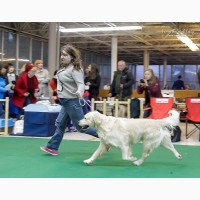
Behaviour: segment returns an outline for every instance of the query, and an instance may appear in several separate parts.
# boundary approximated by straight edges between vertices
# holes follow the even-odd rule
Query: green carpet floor
[[[172,153],[163,147],[156,148],[141,166],[135,166],[129,161],[123,161],[121,158],[121,150],[112,147],[111,150],[92,165],[88,166],[83,163],[83,160],[88,158],[92,154],[99,144],[99,141],[81,141],[63,140],[60,147],[58,156],[52,156],[41,151],[39,147],[45,145],[49,139],[41,138],[6,137],[2,136],[0,138],[0,178],[200,178],[200,146],[194,146],[174,145],[183,157],[181,161],[176,159]],[[133,147],[134,155],[140,158],[142,151],[142,144],[138,144]]]

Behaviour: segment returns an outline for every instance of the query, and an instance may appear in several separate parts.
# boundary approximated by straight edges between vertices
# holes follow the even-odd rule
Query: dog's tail
[[[170,130],[174,130],[177,125],[179,124],[180,120],[180,113],[178,111],[174,110],[171,110],[168,112],[169,116],[163,119],[163,122],[162,127],[165,127],[169,129]]]

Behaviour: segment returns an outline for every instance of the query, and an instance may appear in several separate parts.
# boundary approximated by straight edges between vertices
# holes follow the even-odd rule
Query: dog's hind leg
[[[177,159],[181,160],[182,158],[182,157],[174,147],[171,141],[171,138],[167,136],[165,136],[162,141],[161,144],[161,145],[167,149],[168,149],[174,154]]]
[[[106,151],[106,146],[104,142],[100,141],[99,147],[97,149],[89,159],[82,161],[86,164],[90,164],[93,163],[96,159],[103,155]]]

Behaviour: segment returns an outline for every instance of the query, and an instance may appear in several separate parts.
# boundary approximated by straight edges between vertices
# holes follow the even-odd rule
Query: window
[[[11,62],[15,67],[16,63],[16,34],[15,34],[11,32],[4,32],[4,41],[3,39],[4,45],[4,49],[3,62]]]
[[[48,69],[49,65],[48,67],[48,43],[47,42],[43,42],[43,64],[44,68]],[[56,69],[58,67],[57,65]]]
[[[28,62],[32,62],[30,60],[30,38],[23,36],[19,36],[19,51],[18,66],[18,73],[16,74],[19,74],[19,72],[23,65]]]
[[[183,79],[185,86],[186,84],[190,85],[191,89],[198,89],[196,88],[197,76],[197,66],[195,65],[185,65],[185,70],[184,79]]]
[[[32,40],[32,61],[34,65],[35,60],[39,59],[43,59],[41,57],[41,52],[42,46],[41,41],[36,40]]]

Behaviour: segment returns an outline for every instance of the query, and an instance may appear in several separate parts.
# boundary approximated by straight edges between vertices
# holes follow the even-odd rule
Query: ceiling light
[[[60,32],[66,32],[64,33],[75,32],[94,32],[109,31],[120,31],[135,30],[139,30],[143,28],[140,26],[119,26],[117,27],[100,27],[84,28],[68,28],[70,29],[64,28],[60,28]]]
[[[177,38],[187,45],[192,51],[198,51],[199,49],[196,44],[194,44],[190,38],[188,36],[184,35],[177,35]]]
[[[8,61],[6,62],[11,61],[15,61],[17,60],[14,58],[3,58],[5,59],[0,59],[0,61],[4,61],[2,62]],[[19,61],[25,62],[29,62],[31,60],[25,59],[17,59]]]

